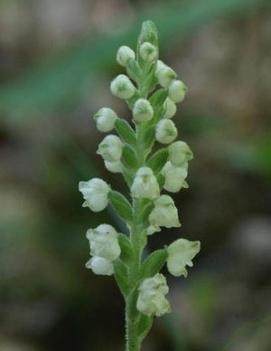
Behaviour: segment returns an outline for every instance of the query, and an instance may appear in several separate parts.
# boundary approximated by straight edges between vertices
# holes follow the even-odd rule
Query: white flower
[[[168,67],[162,60],[157,60],[156,67],[156,72],[160,69]]]
[[[140,47],[139,49],[139,53],[142,59],[147,62],[152,62],[156,60],[158,56],[158,49],[152,44],[148,42],[144,42]]]
[[[165,118],[171,118],[176,114],[177,108],[176,104],[169,98],[167,98],[164,103],[165,112],[164,117]]]
[[[191,241],[184,239],[178,239],[170,245],[167,249],[168,253],[167,264],[168,270],[171,274],[175,276],[179,276],[183,275],[185,278],[187,275],[186,266],[192,267],[193,265],[192,260],[200,250],[200,241]]]
[[[179,80],[173,80],[169,86],[169,96],[173,102],[178,103],[178,102],[182,102],[184,98],[187,91],[187,88],[183,82]]]
[[[106,275],[108,276],[113,275],[114,271],[113,264],[111,261],[106,259],[102,257],[94,256],[96,257],[92,257],[86,264],[86,268],[91,269],[92,269],[93,272],[98,275]]]
[[[108,194],[110,191],[110,187],[106,182],[99,178],[94,178],[88,181],[83,181],[79,182],[79,190],[83,195],[85,202],[83,203],[83,207],[89,207],[93,212],[97,212],[101,211],[107,207],[108,203]]]
[[[117,119],[117,115],[116,114],[112,109],[105,107],[101,108],[94,116],[95,122],[96,120],[97,129],[102,132],[107,132],[111,131],[114,127],[115,120]]]
[[[126,67],[128,63],[129,60],[132,59],[134,60],[135,58],[135,53],[130,47],[126,46],[121,46],[118,50],[117,52],[116,59],[118,63],[122,66]]]
[[[182,141],[177,141],[173,143],[168,147],[169,155],[169,159],[171,163],[175,166],[182,166],[184,163],[193,159],[193,154],[187,143],[186,143]]]
[[[166,195],[162,195],[154,202],[155,206],[149,216],[149,220],[150,226],[147,231],[148,235],[152,234],[157,231],[160,231],[160,227],[164,227],[168,228],[175,227],[179,227],[182,225],[179,221],[177,208],[176,208],[173,200],[170,196]]]
[[[114,162],[108,161],[104,161],[105,168],[109,171],[113,173],[122,173],[122,165],[120,161],[112,161]]]
[[[161,316],[170,311],[170,305],[168,301],[165,296],[168,292],[168,288],[167,283],[165,277],[161,274],[157,274],[150,278],[144,279],[139,288],[139,293],[136,305],[137,309],[142,313],[148,316]]]
[[[105,224],[100,224],[97,228],[93,229],[89,229],[86,234],[87,239],[89,240],[90,246],[90,252],[92,256],[97,256],[105,258],[111,261],[113,261],[119,258],[121,251],[118,240],[118,234],[115,229],[111,225]]]
[[[153,116],[154,113],[153,108],[149,101],[147,99],[139,98],[135,103],[133,109],[133,117],[136,122],[144,122],[150,120]]]
[[[112,94],[120,98],[124,99],[128,99],[132,97],[135,93],[136,92],[136,88],[135,87],[131,81],[126,75],[122,74],[120,74],[112,81],[110,87]]]
[[[137,172],[134,179],[133,183],[131,187],[131,190],[133,197],[137,198],[141,198],[154,199],[158,197],[160,192],[160,190],[159,185],[155,176],[153,173],[152,169],[148,167],[141,167]]]
[[[178,133],[177,129],[172,121],[168,119],[163,119],[159,121],[156,127],[155,136],[157,141],[163,144],[167,144],[172,142],[176,138]]]
[[[165,88],[168,88],[170,84],[177,76],[175,72],[168,66],[164,64],[163,65],[159,65],[157,69],[155,74],[157,78],[160,85]]]
[[[102,140],[103,141],[99,144],[97,154],[102,155],[103,159],[110,162],[119,161],[121,157],[123,144],[118,136],[114,135],[108,135]]]
[[[161,172],[162,175],[164,176],[165,180],[163,187],[166,190],[170,192],[178,192],[183,187],[187,187],[187,184],[185,180],[187,176],[188,172],[188,162],[184,163],[181,167],[176,167],[169,161],[168,161],[163,168]]]
[[[149,225],[146,230],[146,234],[149,235],[151,235],[157,232],[160,232],[161,231],[160,227],[153,225]]]

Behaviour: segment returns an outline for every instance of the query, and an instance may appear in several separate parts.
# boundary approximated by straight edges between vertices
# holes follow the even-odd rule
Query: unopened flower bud
[[[116,59],[118,63],[122,66],[126,67],[128,63],[129,60],[132,59],[134,60],[135,58],[135,53],[130,47],[126,46],[121,46],[118,50],[117,52]]]
[[[167,67],[169,67],[161,60],[157,60],[156,67],[156,72],[160,69]]]
[[[168,271],[174,276],[182,276],[187,277],[187,271],[186,266],[192,267],[193,265],[192,260],[200,250],[200,241],[191,241],[184,239],[179,239],[174,242],[168,246],[167,251],[168,252],[167,265]]]
[[[113,263],[109,260],[106,259],[102,257],[94,256],[96,257],[92,257],[86,264],[86,268],[91,269],[95,274],[100,275],[106,275],[108,276],[113,275],[114,271]]]
[[[165,88],[168,88],[170,84],[177,76],[173,69],[166,65],[164,65],[156,70],[156,76],[160,85]]]
[[[178,133],[177,128],[176,128],[174,123],[169,119],[163,119],[159,121],[156,127],[155,136],[156,140],[161,143],[164,144],[168,144],[172,142],[176,138]]]
[[[150,120],[153,116],[153,112],[154,114],[153,108],[149,101],[147,99],[139,98],[135,103],[133,109],[133,117],[136,122],[144,122]]]
[[[111,261],[113,261],[119,258],[121,251],[118,240],[118,234],[115,229],[111,225],[105,224],[100,224],[97,228],[88,230],[86,236],[89,241],[90,245],[90,252],[92,256],[97,256],[102,257]]]
[[[174,193],[179,191],[183,187],[187,187],[185,180],[187,176],[188,172],[188,162],[184,163],[181,167],[176,167],[169,161],[168,161],[163,168],[161,172],[161,173],[164,177],[165,181],[163,187],[166,190]]]
[[[129,78],[125,75],[124,74],[120,74],[112,81],[110,87],[112,94],[122,99],[129,99],[135,94],[136,90],[135,86],[133,84]]]
[[[98,148],[97,154],[101,155],[102,156],[104,160],[111,162],[119,161],[121,157],[123,144],[118,136],[114,135],[107,135],[102,141],[99,145]]]
[[[189,146],[185,142],[181,141],[177,141],[173,143],[168,147],[169,155],[169,159],[172,164],[177,167],[182,166],[184,163],[193,159],[193,154]]]
[[[147,62],[152,62],[156,60],[158,56],[158,52],[157,47],[156,47],[152,44],[149,42],[145,42],[140,46],[139,51],[139,53],[142,59]]]
[[[150,226],[147,231],[147,234],[152,234],[157,231],[160,231],[160,227],[164,227],[168,228],[175,227],[180,227],[181,223],[179,221],[177,208],[176,208],[173,200],[170,196],[166,195],[162,195],[154,202],[155,206],[149,216],[149,220]]]
[[[97,129],[102,132],[107,132],[111,131],[114,127],[115,120],[117,119],[117,115],[116,114],[112,109],[105,107],[103,108],[101,108],[94,116],[95,122],[96,120]]]
[[[152,169],[148,167],[141,167],[137,172],[134,179],[133,183],[131,187],[131,190],[133,197],[137,198],[141,198],[154,199],[158,197],[160,192],[160,190],[159,185],[155,176],[153,173]]]
[[[85,202],[83,203],[83,207],[88,207],[94,212],[98,212],[103,210],[108,204],[108,195],[110,191],[110,187],[109,186],[106,182],[99,178],[94,178],[88,181],[83,181],[79,182],[79,190],[83,195]]]
[[[186,86],[182,81],[178,80],[173,80],[169,86],[169,96],[173,102],[178,103],[178,102],[182,102],[184,98],[187,91],[187,87]]]
[[[137,309],[142,313],[148,316],[161,316],[169,312],[170,312],[170,305],[168,301],[165,296],[168,292],[168,288],[167,284],[166,279],[162,274],[156,274],[154,277],[148,278],[143,281],[139,287],[139,293],[136,305]]]
[[[164,117],[165,118],[171,118],[176,114],[177,108],[176,104],[169,98],[167,98],[164,103],[165,112]]]
[[[105,168],[112,173],[122,173],[122,165],[120,161],[116,161],[110,162],[112,161],[104,161]]]

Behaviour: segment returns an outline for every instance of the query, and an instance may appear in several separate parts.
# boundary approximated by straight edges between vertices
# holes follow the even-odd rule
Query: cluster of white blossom
[[[90,255],[93,257],[86,263],[86,267],[92,269],[93,272],[100,275],[111,275],[114,273],[113,262],[119,258],[121,251],[118,240],[118,234],[114,228],[110,225],[106,224],[100,224],[97,228],[87,230],[86,236],[89,241],[90,249]]]
[[[131,63],[138,63],[153,68],[155,81],[168,93],[162,104],[162,115],[155,122],[154,141],[166,145],[167,158],[157,175],[149,165],[147,159],[139,165],[134,173],[130,186],[131,199],[146,199],[152,202],[153,206],[148,216],[148,224],[145,230],[146,235],[150,235],[161,230],[161,227],[171,228],[181,226],[177,209],[172,198],[168,195],[160,195],[163,189],[169,192],[175,193],[188,186],[186,180],[188,172],[188,163],[193,157],[192,151],[184,141],[175,141],[178,134],[177,128],[172,120],[177,110],[176,104],[182,102],[185,96],[187,89],[184,83],[178,79],[175,71],[158,58],[158,48],[150,42],[146,41],[139,46],[137,54],[129,46],[120,46],[116,58],[120,65],[127,68]],[[90,245],[91,258],[85,265],[97,274],[109,275],[114,274],[114,261],[120,258],[121,251],[116,230],[111,225],[103,224],[94,229],[89,229],[87,235]],[[147,128],[148,124],[152,124],[157,116],[154,104],[152,103],[148,94],[141,95],[137,82],[124,74],[119,74],[111,83],[110,88],[113,95],[129,102],[135,126],[143,126]],[[165,296],[169,292],[165,276],[158,274],[143,279],[138,287],[137,309],[142,313],[148,316],[159,316],[169,311],[171,306]],[[167,252],[167,269],[174,276],[187,276],[186,266],[192,267],[192,258],[200,251],[200,244],[197,240],[193,242],[185,239],[178,239],[166,248]],[[79,183],[79,189],[85,200],[83,206],[88,207],[95,212],[102,211],[108,205],[111,188],[106,182],[98,178],[94,178],[88,181]],[[122,158],[125,141],[117,135],[109,134],[99,144],[97,153],[103,158],[106,168],[113,173],[123,173],[123,165]],[[111,108],[103,107],[94,116],[98,131],[111,133],[120,117]],[[162,178],[162,182],[157,179],[159,174]]]

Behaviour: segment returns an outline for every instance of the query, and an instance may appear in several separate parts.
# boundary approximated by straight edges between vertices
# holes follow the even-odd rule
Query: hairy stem
[[[134,300],[132,295],[131,297],[127,298],[126,303],[126,351],[140,351],[141,347],[141,343],[138,336],[136,325],[136,315],[134,311],[135,306],[134,305]]]
[[[146,235],[140,219],[141,205],[140,199],[133,199],[133,210],[134,214],[133,219],[133,224],[131,228],[130,237],[133,248],[134,256],[129,268],[129,283],[131,288],[131,292],[126,301],[125,311],[126,325],[126,351],[140,351],[141,347],[141,340],[138,334],[137,330],[136,319],[138,316],[138,312],[136,308],[137,289],[138,281],[138,277],[141,269],[142,253],[146,244]],[[140,128],[137,128],[136,132],[137,136],[137,143],[136,152],[138,161],[140,167],[144,165],[144,155],[140,138]]]

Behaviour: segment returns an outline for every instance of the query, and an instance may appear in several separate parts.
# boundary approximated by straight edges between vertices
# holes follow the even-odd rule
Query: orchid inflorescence
[[[151,328],[154,316],[160,316],[170,311],[170,304],[166,297],[169,290],[165,276],[159,272],[166,263],[169,272],[174,276],[187,276],[187,266],[193,267],[192,259],[200,251],[200,242],[190,241],[182,238],[175,241],[168,246],[153,252],[149,255],[143,255],[147,244],[148,236],[160,231],[162,227],[170,228],[181,226],[177,209],[172,198],[168,195],[160,193],[163,189],[169,192],[175,193],[188,186],[186,181],[188,170],[188,163],[193,157],[192,151],[184,141],[176,141],[178,131],[172,119],[177,111],[176,103],[183,102],[187,89],[185,85],[177,76],[173,69],[158,59],[158,37],[155,25],[150,21],[145,21],[138,39],[136,53],[129,46],[122,46],[118,49],[116,57],[118,63],[126,69],[127,75],[121,73],[111,83],[110,88],[113,95],[126,101],[132,112],[132,126],[109,107],[102,107],[94,116],[98,130],[105,133],[115,130],[118,135],[109,134],[99,144],[97,153],[103,158],[106,169],[111,172],[122,174],[130,190],[130,199],[114,189],[102,179],[96,178],[78,183],[85,201],[82,206],[87,207],[94,212],[102,211],[110,204],[127,225],[129,235],[121,234],[110,224],[102,224],[95,228],[88,229],[86,237],[89,241],[91,258],[85,265],[97,275],[114,275],[125,301],[126,309],[126,351],[139,351],[143,340]],[[163,147],[159,148],[160,143]]]

